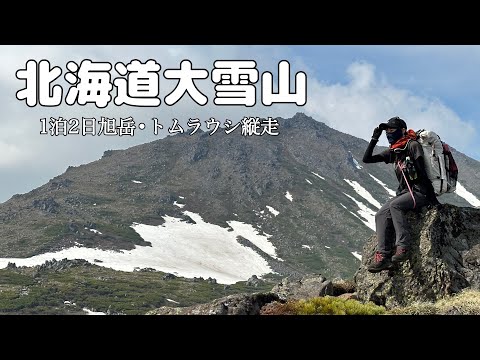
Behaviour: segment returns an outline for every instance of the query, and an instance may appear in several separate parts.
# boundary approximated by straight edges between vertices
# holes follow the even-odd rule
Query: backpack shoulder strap
[[[421,143],[417,140],[412,139],[408,144],[408,150],[407,148],[409,155],[412,155],[412,146],[414,143],[418,144],[419,148],[421,148],[423,152],[424,150],[424,149]],[[423,155],[426,156],[426,154]]]

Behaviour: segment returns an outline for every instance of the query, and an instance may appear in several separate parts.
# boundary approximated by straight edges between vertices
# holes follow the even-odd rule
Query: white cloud
[[[471,124],[463,120],[451,109],[436,98],[423,97],[412,93],[406,89],[399,88],[391,85],[385,77],[378,78],[374,65],[366,62],[354,62],[347,67],[346,71],[350,78],[348,82],[344,84],[339,83],[329,84],[313,78],[309,78],[309,100],[305,106],[307,114],[340,131],[368,140],[370,139],[374,128],[391,117],[399,116],[407,122],[408,127],[417,130],[423,128],[431,129],[438,133],[442,139],[457,149],[464,152],[466,148],[471,147],[477,136],[475,129]],[[378,145],[387,145],[386,139],[383,135]]]
[[[351,84],[352,88],[359,91],[363,91],[372,87],[376,83],[375,76],[375,68],[372,64],[364,63],[359,63],[357,62],[352,64],[348,67],[347,72],[351,79]]]
[[[0,140],[0,168],[4,169],[16,166],[17,163],[23,161],[27,159],[32,155],[30,151],[26,147],[8,143]]]

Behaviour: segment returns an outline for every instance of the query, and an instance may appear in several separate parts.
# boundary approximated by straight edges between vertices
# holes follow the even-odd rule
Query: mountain
[[[0,206],[0,266],[13,262],[19,265],[36,265],[53,258],[83,258],[100,265],[126,271],[148,267],[186,277],[214,277],[221,283],[232,283],[271,272],[283,275],[302,275],[316,271],[330,278],[351,276],[359,268],[362,249],[366,241],[374,232],[374,213],[393,193],[397,185],[392,166],[383,164],[362,164],[361,160],[367,145],[366,141],[335,130],[299,112],[290,119],[279,118],[278,136],[242,136],[240,127],[228,135],[221,129],[212,135],[200,130],[193,134],[178,134],[123,150],[107,150],[100,160],[68,169],[45,184],[25,194],[15,195]],[[440,201],[463,207],[476,206],[480,193],[480,163],[453,149],[453,153],[460,171],[459,180],[465,191],[440,197]]]

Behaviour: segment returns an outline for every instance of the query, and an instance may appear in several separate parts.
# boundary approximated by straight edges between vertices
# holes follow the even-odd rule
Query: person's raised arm
[[[364,154],[362,162],[367,163],[373,163],[385,161],[385,158],[381,155],[377,154],[373,156],[373,150],[377,143],[380,136],[381,136],[383,129],[376,127],[374,130],[371,140]]]

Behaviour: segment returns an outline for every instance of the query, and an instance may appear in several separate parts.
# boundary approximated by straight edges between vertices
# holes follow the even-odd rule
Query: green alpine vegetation
[[[177,277],[160,272],[143,269],[133,272],[122,272],[87,263],[81,266],[75,266],[59,270],[53,269],[29,268],[25,267],[0,269],[0,314],[85,314],[84,307],[92,311],[114,314],[125,314],[129,315],[144,314],[148,311],[163,306],[187,306],[207,302],[228,295],[239,293],[250,293],[270,290],[273,285],[273,278],[258,283],[256,287],[245,282],[240,282],[230,285],[217,284],[211,279],[196,278],[192,279]]]

